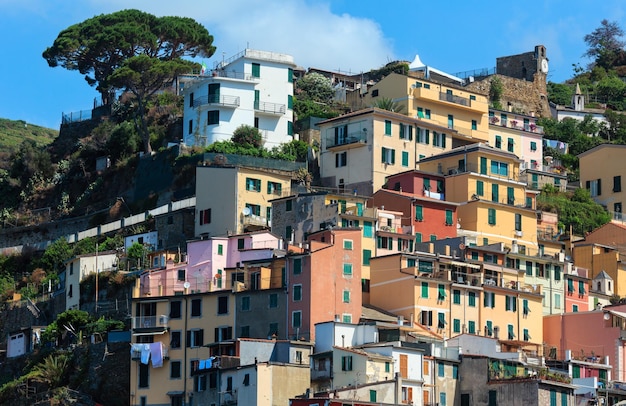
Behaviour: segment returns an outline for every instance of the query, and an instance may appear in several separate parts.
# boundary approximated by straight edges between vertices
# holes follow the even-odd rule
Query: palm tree
[[[376,100],[372,106],[381,109],[403,114],[406,107],[397,103],[390,98],[383,97]]]
[[[42,382],[50,386],[50,388],[55,388],[62,385],[68,369],[70,358],[65,354],[60,354],[56,356],[50,355],[41,363],[35,366],[31,372],[31,378],[39,382]]]

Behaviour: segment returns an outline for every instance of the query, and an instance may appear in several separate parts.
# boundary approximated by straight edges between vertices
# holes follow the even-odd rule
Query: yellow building
[[[444,84],[411,74],[405,75],[391,73],[369,88],[366,94],[352,92],[353,99],[348,101],[354,108],[366,108],[375,104],[377,100],[384,98],[392,99],[397,105],[403,106],[403,111],[407,116],[417,118],[423,122],[433,123],[442,127],[452,129],[465,138],[472,139],[476,142],[489,140],[488,100],[486,95],[470,91],[460,86],[449,84]]]
[[[535,209],[535,193],[528,193],[525,182],[519,180],[520,161],[515,155],[481,143],[460,147],[439,155],[423,159],[419,163],[420,170],[446,174],[446,200],[462,204],[458,207],[459,235],[469,236],[476,245],[485,245],[495,242],[503,242],[509,246],[514,242],[530,251],[537,252],[537,219]]]
[[[271,171],[260,168],[251,168],[240,166],[199,166],[196,170],[196,214],[195,235],[220,236],[230,234],[239,234],[264,228],[269,228],[271,220],[271,199],[289,195],[291,184],[291,173],[284,171]]]
[[[232,292],[228,291],[177,296],[149,297],[137,297],[140,287],[136,287],[133,301],[132,332],[133,336],[130,373],[130,405],[162,405],[188,401],[185,394],[192,393],[197,380],[192,375],[192,363],[207,360],[212,356],[233,355],[235,350],[232,344],[235,309],[235,302]]]
[[[591,192],[591,195],[594,200],[605,207],[609,211],[613,213],[613,218],[620,220],[624,220],[623,215],[623,205],[626,201],[626,188],[622,188],[622,175],[626,173],[626,161],[624,157],[626,153],[626,145],[606,144],[601,144],[594,148],[578,155],[580,168],[580,184]]]
[[[425,120],[375,108],[369,108],[317,123],[321,133],[320,164],[322,186],[337,188],[369,197],[385,184],[387,176],[416,168],[416,162],[420,159],[444,152],[460,145],[464,145],[476,141],[471,137],[461,133],[455,128],[442,125],[432,120]]]
[[[613,293],[621,297],[626,297],[626,266],[620,257],[620,253],[615,247],[594,243],[586,243],[582,242],[576,244],[573,248],[573,252],[574,265],[590,270],[589,278],[593,280],[597,275],[603,271],[611,277],[614,284]]]
[[[485,263],[486,255],[482,261],[466,262],[448,256],[423,253],[418,255],[397,254],[373,258],[371,262],[371,289],[370,298],[371,304],[404,317],[443,337],[451,337],[464,333],[489,336],[504,340],[540,344],[543,337],[541,288],[533,289],[523,283],[523,271],[506,267],[501,263],[502,257],[495,256],[500,263]]]

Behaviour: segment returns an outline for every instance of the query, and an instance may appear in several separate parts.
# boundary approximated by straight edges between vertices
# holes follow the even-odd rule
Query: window
[[[409,153],[406,151],[402,151],[402,166],[407,167],[409,166]]]
[[[223,255],[223,244],[218,244],[217,249],[217,254],[219,255]]]
[[[425,118],[427,119],[431,119],[431,110],[429,109],[425,109]],[[426,89],[426,84],[425,87]],[[429,88],[429,85],[428,86]]]
[[[385,120],[385,133],[383,134],[390,136],[392,132],[391,127],[392,129],[392,124],[390,120]]]
[[[270,194],[276,194],[280,195],[282,191],[282,187],[281,183],[268,181],[267,184],[267,193]]]
[[[350,291],[348,290],[344,290],[343,293],[343,302],[346,303],[350,303]]]
[[[523,299],[523,303],[522,301],[523,307],[523,315],[526,316],[530,313],[529,303],[527,299]]]
[[[172,331],[171,334],[170,348],[174,349],[179,348],[181,348],[181,331]]]
[[[178,300],[170,302],[170,313],[169,318],[172,319],[180,319],[181,315],[182,301]]]
[[[148,388],[149,386],[149,365],[141,363],[139,365],[139,372],[138,387],[141,388]]]
[[[260,64],[258,63],[252,63],[252,77],[259,78],[260,76]]]
[[[555,308],[560,308],[561,306],[561,296],[559,294],[555,294],[554,296],[554,300]]]
[[[382,159],[382,163],[387,164],[395,164],[395,150],[382,147],[382,156],[381,154]]]
[[[495,225],[496,223],[496,210],[492,208],[489,208],[488,211],[488,224],[491,225]]]
[[[488,336],[492,336],[493,334],[493,323],[491,320],[487,320],[486,322],[485,331],[485,335]]]
[[[250,326],[241,326],[240,332],[240,336],[239,337],[247,338],[250,337]]]
[[[490,199],[494,202],[498,202],[499,200],[499,185],[494,183],[493,185],[492,183],[492,199]]]
[[[471,307],[475,307],[476,305],[476,293],[474,292],[469,292],[468,295],[468,306]]]
[[[438,377],[444,377],[445,375],[445,365],[442,363],[438,363]]]
[[[613,179],[613,192],[621,192],[621,176],[614,176]]]
[[[502,147],[502,140],[500,135],[496,135],[495,138],[495,148],[501,149]]]
[[[494,308],[495,306],[495,293],[493,292],[484,292],[484,307],[489,308]]]
[[[422,221],[424,220],[423,213],[423,206],[419,205],[416,205],[415,208],[415,219],[418,221]]]
[[[276,293],[271,293],[269,296],[269,308],[276,308],[278,305],[278,294]]]
[[[292,313],[292,326],[293,328],[297,328],[301,327],[302,323],[302,312],[300,311],[295,311],[293,312]]]
[[[584,281],[580,280],[582,281],[578,281],[578,288],[579,296],[584,296],[585,292],[586,293],[584,285]]]
[[[476,120],[472,120],[471,123],[471,129],[473,130],[477,130],[477,122]]]
[[[294,275],[298,275],[302,273],[302,258],[294,258],[293,261],[293,273]]]
[[[457,289],[454,289],[453,292],[453,304],[461,304],[461,291]]]
[[[345,314],[345,312],[342,316],[342,322],[344,323],[348,323],[348,324],[352,323],[352,318],[351,314]]]
[[[514,333],[514,326],[512,324],[508,324],[508,340],[512,340],[516,337]]]
[[[269,329],[268,336],[278,336],[278,323],[273,322],[275,323],[269,323]]]
[[[439,406],[447,406],[446,392],[440,392],[440,397]]]
[[[471,334],[475,334],[476,332],[476,326],[474,321],[469,321],[468,324],[468,332]]]
[[[514,152],[514,142],[512,138],[508,138],[507,143],[507,151],[510,152]]]
[[[507,164],[503,162],[499,162],[492,159],[491,164],[491,173],[497,175],[508,176],[508,164]]]
[[[190,330],[187,330],[186,339],[186,347],[189,348],[198,347],[204,345],[203,335],[204,331],[203,329],[194,329]]]
[[[446,148],[446,134],[434,132],[433,130],[433,146],[444,148]]]
[[[211,223],[211,209],[204,209],[206,210],[201,210],[200,213],[199,217],[200,219],[200,225],[209,224]]]
[[[476,183],[476,192],[477,196],[484,196],[484,182],[479,180]]]
[[[342,371],[352,371],[352,356],[342,356]]]
[[[480,157],[480,166],[479,171],[480,169],[480,174],[487,174],[487,158],[485,157]]]
[[[189,120],[188,123],[188,134],[192,134],[193,132],[193,120]]]
[[[344,152],[338,153],[335,154],[335,166],[338,167],[343,167],[347,166],[347,153],[345,150]]]
[[[449,226],[453,225],[453,211],[448,209],[447,209],[445,211],[445,223],[448,227]]]
[[[218,307],[217,314],[220,315],[228,314],[228,296],[221,296],[219,297],[218,298]]]
[[[199,317],[202,315],[201,312],[201,307],[202,299],[198,298],[199,299],[193,299],[191,302],[191,317]]]
[[[456,333],[460,333],[461,331],[461,323],[459,319],[454,319],[453,322],[453,332]]]
[[[179,269],[177,272],[177,280],[180,281],[185,281],[186,271],[185,269]]]
[[[418,128],[416,129],[417,133],[416,134],[417,142],[423,144],[429,144],[429,137],[430,131],[426,129],[422,129]]]
[[[372,253],[371,250],[365,249],[364,248],[362,256],[363,260],[363,265],[370,265],[370,261]]]
[[[437,328],[440,329],[444,329],[447,323],[445,320],[445,313],[439,312],[438,315],[438,321]]]
[[[515,230],[517,231],[521,231],[522,229],[522,218],[520,213],[515,213]]]
[[[170,379],[180,379],[181,377],[181,361],[171,361],[170,364]]]
[[[586,188],[591,191],[590,192],[592,197],[600,196],[601,194],[601,179],[596,179],[598,180],[586,181]]]
[[[243,250],[245,247],[245,239],[243,238],[239,238],[237,241],[237,246],[238,250]]]
[[[286,206],[285,209],[287,212],[292,211],[293,200],[289,199],[291,200],[287,200],[285,203]]]
[[[293,301],[301,301],[302,299],[302,285],[300,284],[298,284],[293,286]]]
[[[219,110],[209,110],[207,113],[207,125],[214,125],[219,124]]]
[[[421,297],[424,298],[428,298],[429,286],[428,282],[421,282]]]
[[[241,310],[244,311],[249,311],[250,309],[250,298],[249,296],[245,296],[241,298]]]
[[[293,70],[292,68],[288,68],[288,81],[289,83],[293,83]]]
[[[448,128],[453,129],[454,127],[454,119],[453,115],[448,115]]]
[[[343,266],[343,275],[346,276],[352,276],[352,264],[350,263],[344,263]]]
[[[517,302],[516,297],[512,296],[505,296],[505,310],[508,311],[516,312]]]
[[[346,250],[352,250],[353,248],[353,242],[352,240],[344,239],[343,242],[343,249]]]
[[[446,296],[445,285],[441,284],[439,284],[438,287],[438,296],[437,300],[440,301],[441,301],[445,300]]]
[[[246,189],[247,191],[251,191],[260,192],[261,190],[261,180],[259,179],[250,178],[246,178]]]

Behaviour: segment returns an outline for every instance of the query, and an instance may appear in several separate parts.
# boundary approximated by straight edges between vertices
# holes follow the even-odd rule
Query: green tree
[[[45,358],[42,363],[38,364],[31,370],[30,377],[35,380],[46,384],[51,388],[56,388],[61,386],[66,382],[70,364],[70,354],[52,354]]]
[[[374,107],[385,110],[402,114],[404,114],[405,110],[405,106],[397,103],[390,98],[383,97],[378,99],[373,103],[372,107]]]
[[[261,134],[258,128],[248,125],[242,124],[235,129],[232,136],[231,141],[236,144],[243,146],[245,148],[258,148],[262,147],[263,139]]]
[[[589,57],[594,59],[595,64],[608,69],[614,66],[615,62],[623,51],[624,43],[621,39],[624,35],[623,31],[616,22],[609,22],[606,18],[601,21],[600,27],[596,28],[593,32],[584,36],[584,40],[588,48],[583,56]]]
[[[197,63],[180,59],[164,60],[146,55],[139,55],[126,59],[108,78],[109,83],[113,86],[124,89],[132,93],[135,97],[137,107],[135,117],[135,125],[143,143],[143,150],[146,154],[153,150],[150,143],[150,134],[146,117],[146,105],[149,99],[158,91],[162,89],[164,84],[171,81],[180,74],[191,71]]]
[[[127,255],[129,259],[135,260],[139,261],[144,259],[146,253],[146,249],[143,244],[137,243],[139,242],[134,242],[127,250]]]
[[[619,78],[615,75],[609,75],[598,82],[596,86],[596,94],[606,100],[609,105],[616,106],[620,108],[624,99],[624,94],[626,90],[626,84]]]
[[[71,258],[73,252],[72,248],[65,238],[62,237],[51,243],[45,250],[40,260],[41,267],[48,271],[57,272],[61,272],[64,268],[65,261]]]
[[[571,226],[575,233],[581,235],[605,224],[610,221],[610,215],[606,212],[602,206],[594,202],[590,195],[589,191],[583,188],[578,188],[574,193],[568,192],[557,192],[553,189],[544,188],[537,198],[537,204],[539,210],[554,212],[558,213],[559,223],[559,228],[565,229]]]
[[[295,82],[295,90],[298,97],[304,99],[320,103],[330,103],[335,93],[330,80],[321,74],[314,72],[305,75]]]
[[[89,85],[94,86],[101,95],[104,103],[109,103],[112,86],[109,82],[110,76],[130,58],[139,55],[144,55],[164,62],[189,57],[211,57],[215,51],[213,38],[205,28],[190,18],[165,16],[160,18],[138,10],[131,9],[96,16],[62,30],[51,46],[46,49],[42,55],[51,67],[61,66],[69,70],[76,70],[83,74]]]
[[[574,91],[570,85],[551,82],[548,82],[547,85],[548,94],[548,98],[550,101],[560,105],[568,106],[571,105],[573,95]]]
[[[496,76],[494,76],[491,81],[490,84],[489,97],[493,107],[496,109],[502,109],[501,103],[501,99],[503,92],[504,88],[502,82],[500,78]]]

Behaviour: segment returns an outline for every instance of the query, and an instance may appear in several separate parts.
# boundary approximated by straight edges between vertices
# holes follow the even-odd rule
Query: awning
[[[169,391],[165,394],[171,397],[175,397],[182,396],[184,395],[184,391]]]
[[[161,335],[166,333],[168,331],[164,330],[159,331],[147,332],[133,333],[133,336],[144,336],[157,335]]]
[[[473,264],[464,262],[454,261],[450,261],[449,264],[461,267],[466,267],[479,270],[481,268],[480,265]]]

